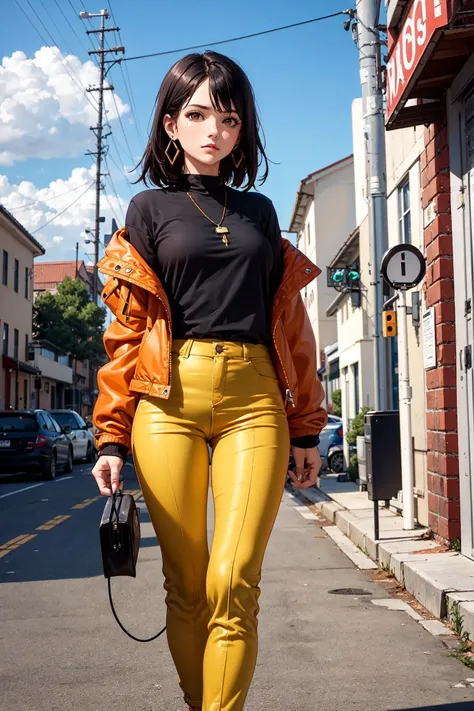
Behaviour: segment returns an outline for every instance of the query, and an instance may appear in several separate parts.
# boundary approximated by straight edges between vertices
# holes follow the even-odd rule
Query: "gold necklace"
[[[222,224],[226,216],[227,206],[227,190],[224,186],[225,195],[224,206],[222,215],[221,220],[217,223],[204,212],[194,199],[189,192],[186,193],[189,198],[205,218],[215,225],[215,231],[218,235],[222,235],[222,241],[227,247],[229,243],[228,238],[229,233],[230,235],[229,229]]]

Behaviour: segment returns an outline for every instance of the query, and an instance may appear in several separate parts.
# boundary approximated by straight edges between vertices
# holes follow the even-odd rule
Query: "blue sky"
[[[288,227],[299,181],[309,173],[351,153],[351,101],[360,94],[357,50],[349,34],[343,31],[343,16],[333,19],[264,36],[215,47],[239,62],[247,73],[254,87],[266,138],[267,153],[271,161],[269,178],[261,190],[274,201],[283,230]],[[208,48],[213,49],[212,41],[233,37],[305,20],[353,6],[343,0],[303,0],[297,3],[245,0],[233,4],[183,0],[179,3],[158,3],[147,0],[113,0],[112,8],[128,57],[208,42]],[[22,160],[14,158],[9,165],[0,165],[0,176],[6,176],[10,186],[29,180],[37,189],[44,189],[57,179],[68,180],[75,168],[90,168],[91,159],[84,156],[81,147],[76,151],[70,146],[70,156],[34,157],[25,150]],[[89,58],[58,8],[58,3],[80,39],[87,47],[86,26],[74,13],[72,7],[97,13],[106,3],[95,6],[89,0],[83,5],[77,0],[29,0],[64,54],[74,53],[83,64]],[[45,44],[19,9],[20,4],[43,35],[52,43],[26,0],[18,0],[3,6],[0,39],[2,55],[8,57],[20,49],[29,60]],[[157,90],[166,71],[183,54],[126,62],[142,134],[147,132]],[[117,120],[111,121],[118,151],[112,143],[109,164],[114,185],[125,207],[132,195],[142,187],[133,185],[131,190],[114,164],[130,166],[131,160],[123,134]],[[130,112],[122,114],[122,121],[133,158],[141,155],[144,145]],[[115,67],[110,71],[116,94],[125,103],[129,102],[120,68]],[[44,235],[41,229],[36,235],[38,239],[51,237],[54,226],[59,245],[61,222],[53,223]],[[69,232],[66,245],[60,245],[65,258],[72,258],[73,243]],[[76,190],[63,199],[71,201],[81,192]],[[20,219],[29,213],[26,207],[16,216]],[[112,187],[107,180],[107,191],[112,195]],[[91,133],[89,148],[93,149],[93,137]],[[45,212],[46,217],[55,216],[53,212]],[[121,215],[117,202],[116,211]]]

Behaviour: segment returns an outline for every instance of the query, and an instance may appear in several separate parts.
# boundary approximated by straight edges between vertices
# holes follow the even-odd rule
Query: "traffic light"
[[[390,310],[384,310],[382,313],[382,325],[383,337],[393,337],[397,336],[397,316],[396,311]]]

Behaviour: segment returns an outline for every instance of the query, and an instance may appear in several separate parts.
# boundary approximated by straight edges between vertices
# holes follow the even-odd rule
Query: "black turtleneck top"
[[[281,234],[275,210],[270,200],[259,193],[239,191],[225,186],[220,177],[193,174],[183,176],[180,185],[141,192],[132,199],[126,217],[126,228],[128,239],[159,277],[170,302],[174,338],[183,339],[193,337],[271,345],[271,307],[282,273],[282,257]],[[214,224],[200,212],[187,193],[191,196],[204,213],[217,223],[221,220],[227,192],[227,208],[223,226],[228,228],[228,247],[222,242],[222,235],[216,233]]]
[[[158,276],[170,302],[173,338],[182,339],[193,337],[271,345],[271,317],[273,298],[282,279],[283,261],[281,235],[276,213],[271,201],[260,193],[239,191],[225,186],[219,177],[195,175],[184,175],[178,186],[143,191],[132,199],[126,217],[127,238]],[[189,197],[188,192],[202,210],[215,222],[220,223],[227,190],[227,212],[222,224],[229,229],[228,246],[224,244],[213,223],[206,219]],[[291,439],[291,444],[304,448],[316,446],[319,440],[316,435]],[[108,444],[101,448],[101,454],[126,456],[125,448],[120,445]]]

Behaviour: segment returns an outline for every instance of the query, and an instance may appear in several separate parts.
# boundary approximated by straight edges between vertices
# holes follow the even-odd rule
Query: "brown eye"
[[[238,126],[240,122],[236,119],[233,117],[229,117],[225,119],[224,118],[224,123],[228,122],[227,126],[228,125],[232,127],[234,127]]]
[[[201,118],[202,118],[202,114],[196,111],[192,111],[187,114],[186,113],[186,118],[190,119],[191,121],[198,120]]]

